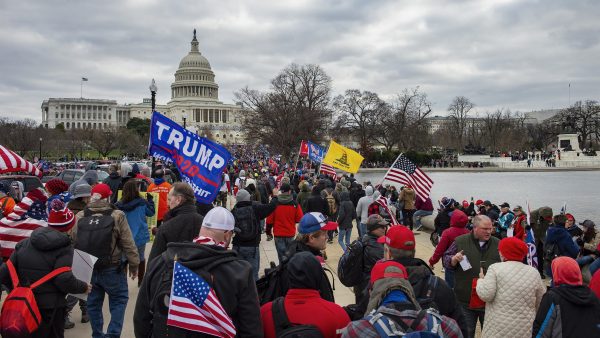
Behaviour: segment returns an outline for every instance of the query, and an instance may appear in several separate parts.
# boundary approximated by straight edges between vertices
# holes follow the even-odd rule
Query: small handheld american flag
[[[405,185],[411,185],[415,190],[417,196],[423,200],[425,200],[429,197],[431,188],[433,184],[433,180],[429,177],[411,161],[402,154],[401,153],[394,162],[384,177],[384,180],[390,180]]]
[[[337,179],[337,175],[335,169],[331,166],[321,162],[319,172],[324,174],[332,176],[335,181]]]
[[[219,337],[234,337],[236,334],[236,329],[231,319],[222,306],[214,291],[206,281],[192,271],[176,261],[174,264],[172,286],[167,321],[167,325],[173,326],[192,331],[204,333]]]

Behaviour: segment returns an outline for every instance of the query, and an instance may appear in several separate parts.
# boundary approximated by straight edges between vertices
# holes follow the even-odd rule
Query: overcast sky
[[[521,111],[565,107],[569,101],[569,83],[571,83],[571,102],[580,99],[600,99],[600,3],[596,1],[543,0],[535,1],[484,0],[478,1],[381,1],[285,0],[267,1],[123,1],[24,1],[0,0],[0,116],[27,117],[41,121],[41,102],[48,97],[80,97],[80,77],[90,78],[83,88],[83,97],[90,98],[115,99],[120,103],[137,103],[149,96],[148,85],[153,77],[159,86],[157,101],[162,104],[170,100],[170,86],[180,60],[189,51],[193,28],[197,29],[201,52],[210,62],[220,88],[220,101],[232,104],[234,91],[246,86],[258,89],[268,89],[270,79],[291,62],[319,64],[332,78],[335,95],[352,88],[373,91],[387,99],[406,88],[420,86],[434,104],[435,114],[444,114],[453,96],[462,95],[472,99],[480,113],[500,107]]]

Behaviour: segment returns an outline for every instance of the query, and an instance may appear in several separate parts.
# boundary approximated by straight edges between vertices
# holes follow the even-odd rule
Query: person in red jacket
[[[269,215],[266,220],[267,228],[267,233],[269,236],[270,229],[273,229],[273,234],[275,238],[275,245],[279,261],[281,263],[290,243],[293,241],[296,234],[296,224],[300,221],[303,216],[302,208],[293,199],[291,193],[291,187],[287,182],[281,185],[280,191],[281,193],[278,197],[277,206],[274,212]]]
[[[298,252],[287,263],[290,287],[284,298],[284,309],[290,323],[297,325],[311,325],[317,328],[325,338],[341,336],[336,332],[350,324],[350,317],[342,307],[332,302],[327,301],[321,298],[319,292],[319,287],[322,278],[327,278],[322,270],[321,264],[311,252]],[[275,327],[278,323],[274,322],[273,309],[273,302],[268,302],[261,307],[261,318],[265,338],[273,338],[277,336]]]
[[[452,212],[450,223],[450,227],[442,232],[442,236],[432,256],[429,260],[429,263],[432,268],[443,256],[445,251],[449,248],[458,236],[469,233],[469,230],[465,228],[468,222],[468,216],[462,211],[457,209]],[[452,289],[454,281],[453,271],[446,269],[445,271],[445,281]]]
[[[512,210],[515,214],[515,218],[508,230],[508,234],[512,233],[512,236],[524,241],[526,237],[525,229],[528,225],[527,220],[527,215],[523,211],[522,206],[517,206]],[[511,236],[507,235],[508,237],[512,237]]]

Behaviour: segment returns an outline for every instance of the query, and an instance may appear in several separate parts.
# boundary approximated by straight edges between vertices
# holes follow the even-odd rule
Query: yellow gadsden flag
[[[331,141],[329,147],[328,151],[323,160],[323,163],[327,164],[344,171],[352,173],[356,173],[359,169],[362,162],[364,158],[360,154],[333,141]]]

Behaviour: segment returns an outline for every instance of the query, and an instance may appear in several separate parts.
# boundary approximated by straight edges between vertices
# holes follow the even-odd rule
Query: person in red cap
[[[408,279],[409,275],[405,266],[393,260],[379,261],[371,270],[370,289],[370,296],[368,305],[364,318],[352,322],[341,331],[342,337],[380,337],[379,332],[390,332],[403,330],[406,334],[411,326],[413,332],[433,332],[440,336],[447,337],[462,337],[461,331],[455,320],[424,308],[420,305],[411,284]],[[392,228],[403,226],[396,226]]]
[[[478,296],[486,302],[485,319],[482,331],[482,337],[500,338],[507,337],[531,337],[532,324],[542,297],[546,289],[536,269],[522,262],[528,251],[527,244],[515,237],[508,237],[501,240],[498,246],[502,262],[491,265],[483,278],[478,279],[476,289]]]
[[[118,338],[121,334],[128,299],[127,273],[122,260],[124,255],[129,268],[129,275],[133,280],[137,277],[139,261],[138,251],[125,215],[123,211],[114,209],[109,200],[113,193],[108,185],[102,183],[96,185],[92,188],[90,202],[85,209],[77,214],[77,225],[74,229],[72,236],[75,248],[99,257],[94,266],[91,283],[93,287],[88,297],[87,302],[88,313],[92,330],[92,337],[113,336]],[[108,294],[110,306],[111,319],[105,334],[104,329],[103,306],[105,294]]]
[[[456,237],[469,233],[469,231],[466,227],[468,220],[467,214],[460,210],[455,210],[450,218],[450,228],[444,230],[441,238],[432,256],[429,260],[429,264],[432,268],[443,256],[445,251],[453,244]],[[454,284],[454,277],[453,270],[449,269],[444,271],[446,283],[452,288]]]
[[[61,200],[55,200],[52,204],[47,226],[39,227],[32,232],[30,237],[19,242],[10,258],[10,262],[14,267],[20,283],[32,283],[39,280],[57,268],[71,267],[73,259],[73,250],[70,238],[65,234],[75,225],[75,217]],[[67,271],[60,274],[51,280],[41,285],[33,291],[42,319],[39,327],[34,336],[39,337],[63,337],[65,328],[65,319],[67,303],[65,298],[68,293],[73,294],[90,293],[91,286],[75,277],[71,271]],[[0,266],[0,282],[11,289],[15,287],[13,284],[7,264]]]
[[[572,258],[563,256],[555,258],[551,264],[554,286],[545,293],[542,299],[533,324],[532,337],[600,337],[600,301],[588,287],[583,284],[581,271],[576,261]]]

